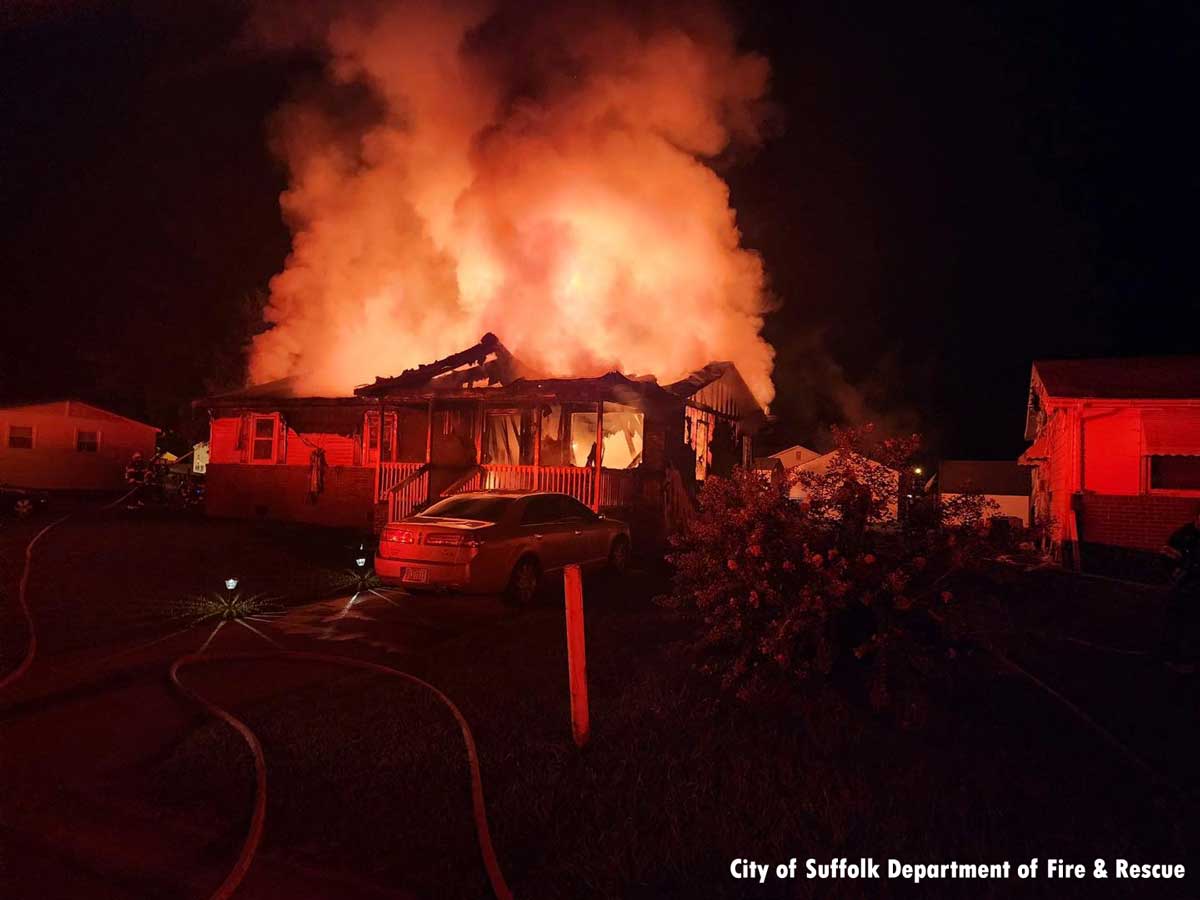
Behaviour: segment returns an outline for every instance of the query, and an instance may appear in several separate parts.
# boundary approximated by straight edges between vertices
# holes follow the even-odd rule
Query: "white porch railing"
[[[388,503],[388,521],[398,521],[410,515],[415,508],[428,500],[429,482],[429,465],[424,463],[382,463],[379,475],[380,490],[379,499]]]
[[[406,478],[416,472],[424,466],[425,462],[382,462],[379,467],[378,490],[378,500],[386,499],[387,493],[394,487]]]
[[[525,465],[489,465],[480,466],[476,473],[442,492],[442,496],[476,490],[542,490],[568,494],[588,506],[592,505],[595,477],[593,468],[566,466],[545,467]],[[639,482],[635,471],[602,470],[599,507],[607,508],[631,505],[636,499]]]

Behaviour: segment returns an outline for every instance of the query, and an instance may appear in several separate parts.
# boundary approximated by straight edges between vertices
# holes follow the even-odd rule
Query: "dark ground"
[[[1056,697],[982,650],[963,657],[952,694],[922,730],[905,731],[830,692],[817,693],[802,715],[716,704],[710,684],[693,671],[681,644],[691,627],[649,602],[662,580],[647,566],[621,584],[594,578],[586,587],[593,743],[581,754],[570,741],[561,600],[514,612],[491,598],[353,594],[347,582],[351,537],[265,525],[161,517],[154,514],[80,515],[49,534],[37,550],[29,597],[39,629],[39,655],[29,674],[1,697],[4,897],[204,897],[213,891],[237,855],[250,812],[253,776],[245,744],[170,689],[164,675],[172,657],[198,649],[213,631],[209,623],[184,631],[178,604],[236,568],[246,591],[285,595],[260,636],[231,622],[214,637],[210,651],[314,649],[384,662],[430,680],[459,704],[475,732],[496,852],[516,896],[525,898],[871,896],[1197,896],[1195,875],[1185,883],[945,882],[907,891],[893,882],[740,885],[729,878],[729,860],[888,856],[919,862],[1048,859],[1190,862],[1198,788],[1197,679],[1181,679],[1143,655],[1157,637],[1162,591],[1050,571],[1025,572],[1003,567],[955,586],[977,645],[990,645],[1061,695]],[[460,738],[451,717],[418,689],[383,677],[291,662],[211,664],[188,673],[187,682],[243,717],[265,745],[269,793],[264,844],[238,897],[478,897],[488,894],[469,813],[468,780]],[[25,641],[14,597],[24,542],[42,523],[6,524],[0,535],[4,671],[16,663]]]

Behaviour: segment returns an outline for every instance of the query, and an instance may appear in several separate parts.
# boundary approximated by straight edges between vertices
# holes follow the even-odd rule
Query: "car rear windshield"
[[[513,501],[510,497],[452,497],[431,506],[419,515],[423,517],[433,517],[466,519],[491,522],[499,522]]]

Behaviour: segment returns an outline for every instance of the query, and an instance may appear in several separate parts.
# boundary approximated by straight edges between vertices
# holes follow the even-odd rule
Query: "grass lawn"
[[[855,897],[904,893],[895,882],[746,885],[729,877],[730,860],[740,857],[775,863],[797,857],[894,857],[913,862],[1018,862],[1056,857],[1090,864],[1095,857],[1190,863],[1192,809],[1167,786],[1156,786],[1048,695],[982,653],[968,655],[925,728],[908,732],[823,688],[795,711],[718,704],[710,683],[694,672],[682,642],[692,626],[648,602],[661,583],[645,572],[623,586],[588,585],[588,652],[593,730],[591,746],[579,753],[570,741],[561,605],[550,602],[393,663],[434,683],[459,704],[476,734],[492,831],[502,866],[517,897]],[[471,824],[466,766],[460,738],[449,714],[416,688],[378,676],[330,671],[324,681],[240,704],[233,684],[269,671],[266,664],[221,663],[192,679],[247,720],[265,745],[269,788],[265,849],[430,897],[473,898],[488,894]],[[1130,631],[1152,600],[1062,575],[1013,574],[966,582],[955,589],[962,603],[978,602],[979,632],[1046,678],[1095,679],[1122,682],[1127,658],[1106,653],[1087,661],[1046,649],[1046,641],[1099,628],[1106,639],[1149,640]],[[248,752],[227,727],[206,721],[158,760],[131,789],[168,815],[207,821],[224,828],[231,860],[248,816],[252,783]],[[1097,896],[1097,883],[961,881],[922,887],[924,896]],[[1128,698],[1100,710],[1124,736],[1157,719],[1161,697],[1154,693],[1135,705]],[[1158,669],[1137,684],[1156,692]],[[1197,896],[1194,873],[1181,895]],[[1144,883],[1138,896],[1164,896]],[[1095,709],[1096,696],[1075,697]]]

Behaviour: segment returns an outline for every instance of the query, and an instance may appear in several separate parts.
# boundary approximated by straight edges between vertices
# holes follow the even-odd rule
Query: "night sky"
[[[777,350],[779,436],[812,439],[827,421],[869,417],[892,429],[921,430],[946,457],[1013,458],[1020,450],[1029,365],[1037,357],[1197,352],[1196,210],[1200,192],[1196,97],[1200,59],[1200,6],[1040,3],[885,5],[876,12],[842,3],[746,4],[736,9],[745,47],[766,53],[773,67],[774,134],[764,147],[721,162],[747,246],[762,251],[780,309],[769,318],[766,335]],[[279,104],[318,72],[313,58],[261,54],[237,42],[244,8],[240,3],[144,3],[19,3],[0,12],[0,268],[5,324],[0,360],[0,401],[67,394],[92,398],[158,423],[177,424],[189,401],[236,378],[239,348],[254,318],[255,296],[281,266],[290,242],[276,204],[286,178],[267,148],[267,121]]]

